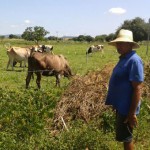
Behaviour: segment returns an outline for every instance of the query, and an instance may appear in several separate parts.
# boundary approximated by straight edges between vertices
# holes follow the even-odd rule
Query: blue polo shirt
[[[123,115],[127,115],[129,111],[131,103],[132,98],[133,88],[131,82],[131,81],[142,82],[143,82],[144,78],[143,71],[143,64],[141,58],[137,55],[135,51],[132,51],[122,58],[121,56],[119,61],[113,70],[112,75],[109,82],[109,86],[108,93],[106,99],[106,105],[112,105],[119,113]],[[136,113],[137,114],[138,114],[140,109],[140,102],[137,108]]]

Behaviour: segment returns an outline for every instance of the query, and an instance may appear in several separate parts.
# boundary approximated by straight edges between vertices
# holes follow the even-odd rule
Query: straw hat
[[[139,48],[139,47],[138,43],[134,42],[133,39],[133,35],[132,31],[123,29],[121,29],[118,34],[116,39],[108,43],[109,45],[116,46],[116,43],[119,42],[128,42],[133,44],[132,48],[136,48],[134,49],[138,48]]]

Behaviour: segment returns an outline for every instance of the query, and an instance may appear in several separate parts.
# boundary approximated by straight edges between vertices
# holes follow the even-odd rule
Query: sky
[[[40,26],[49,32],[49,36],[59,36],[57,37],[66,36],[70,36],[89,35],[94,37],[97,35],[115,33],[116,29],[122,25],[125,20],[131,20],[139,17],[145,20],[145,22],[148,22],[150,15],[150,0],[0,0],[0,35],[19,34],[23,33],[27,27],[31,27]]]

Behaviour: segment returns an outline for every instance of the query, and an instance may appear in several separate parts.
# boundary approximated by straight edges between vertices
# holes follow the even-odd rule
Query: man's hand
[[[131,114],[133,115],[128,115],[124,123],[128,123],[131,128],[133,128],[137,126],[138,124],[137,118],[135,114]]]

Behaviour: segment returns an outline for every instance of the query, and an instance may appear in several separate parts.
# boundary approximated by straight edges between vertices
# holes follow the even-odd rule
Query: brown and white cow
[[[86,54],[87,55],[95,52],[99,52],[97,51],[102,52],[103,52],[103,50],[104,46],[102,45],[92,45],[87,49]]]
[[[7,71],[9,67],[10,64],[12,68],[13,71],[14,69],[14,65],[12,64],[16,61],[17,62],[21,62],[19,63],[23,62],[23,70],[26,65],[28,61],[28,57],[30,56],[30,52],[31,52],[30,48],[15,47],[11,47],[7,49],[7,54],[9,58],[7,65]]]
[[[29,86],[30,81],[33,74],[34,72],[37,76],[36,82],[39,89],[40,89],[41,86],[40,83],[42,75],[45,76],[55,76],[56,78],[56,86],[60,86],[60,78],[63,74],[63,76],[68,78],[72,76],[71,70],[69,66],[68,62],[64,56],[62,55],[52,55],[48,53],[32,52],[30,57],[28,59],[28,73],[26,79],[26,88],[30,87]]]

